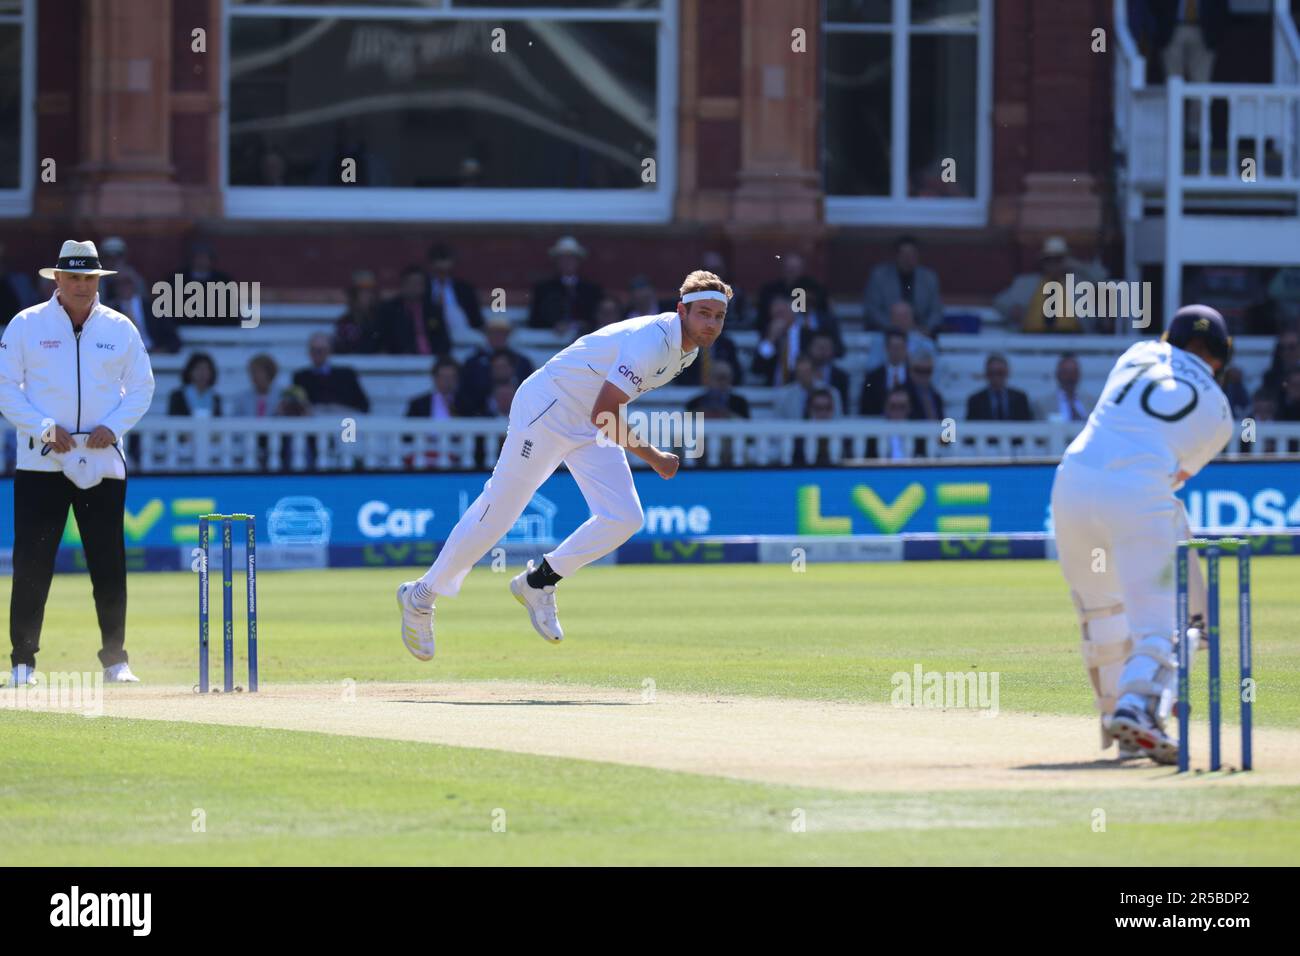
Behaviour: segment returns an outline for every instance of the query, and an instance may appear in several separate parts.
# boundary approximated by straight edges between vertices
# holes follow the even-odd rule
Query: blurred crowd
[[[796,251],[780,256],[772,275],[759,276],[753,295],[718,252],[705,252],[698,265],[721,276],[735,289],[726,328],[755,330],[759,342],[747,362],[726,333],[673,384],[699,387],[686,406],[711,418],[750,418],[750,404],[736,388],[763,385],[774,390],[772,406],[779,418],[825,420],[857,415],[895,420],[1033,421],[1086,419],[1096,397],[1085,390],[1078,357],[1064,348],[1058,356],[1052,390],[1032,395],[1017,386],[1008,356],[988,353],[984,363],[985,387],[967,396],[946,396],[935,386],[935,370],[947,334],[978,331],[979,316],[944,310],[940,276],[923,262],[921,244],[912,236],[901,236],[889,260],[868,265],[858,328],[879,333],[853,364],[868,369],[855,395],[843,366],[848,347],[825,286]],[[410,396],[405,413],[409,418],[506,417],[516,389],[535,367],[529,357],[510,345],[515,325],[501,311],[484,311],[479,289],[461,276],[453,248],[438,241],[429,247],[424,261],[403,268],[396,289],[384,296],[373,271],[354,272],[332,333],[316,332],[307,343],[307,361],[283,382],[276,359],[262,352],[247,361],[247,387],[224,402],[216,391],[218,362],[201,350],[188,354],[178,388],[166,395],[166,414],[178,416],[302,416],[371,410],[364,381],[347,362],[351,355],[421,355],[430,358],[429,390]],[[548,331],[562,343],[621,319],[675,309],[675,290],[657,290],[645,275],[633,275],[623,290],[607,289],[584,273],[589,251],[573,236],[563,236],[549,249],[550,273],[532,286],[525,326]],[[1044,308],[1050,282],[1106,279],[1098,264],[1076,260],[1060,236],[1043,243],[1037,268],[1017,277],[993,301],[1006,329],[1034,335],[1112,332],[1113,323]],[[1247,391],[1240,368],[1229,367],[1223,384],[1238,418],[1300,422],[1300,335],[1295,315],[1283,314],[1270,367],[1255,392]],[[118,270],[101,287],[103,301],[133,319],[152,352],[175,353],[183,349],[183,329],[152,314],[143,281],[120,237],[108,237],[100,245],[106,268]],[[6,269],[0,246],[0,314],[10,315],[52,290]],[[232,281],[218,267],[211,247],[195,244],[181,269],[186,281]],[[915,450],[897,442],[870,451],[875,457],[911,458]],[[463,362],[453,358],[453,342],[482,342]],[[207,319],[186,319],[185,324],[214,324]],[[213,321],[237,325],[238,318]]]

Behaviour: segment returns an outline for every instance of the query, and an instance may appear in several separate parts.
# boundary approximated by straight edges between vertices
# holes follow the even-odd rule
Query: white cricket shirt
[[[581,337],[549,360],[543,368],[556,390],[585,415],[589,416],[604,382],[612,382],[630,396],[629,401],[648,391],[668,384],[696,359],[699,349],[683,353],[681,319],[675,311],[618,321]]]
[[[1061,464],[1074,462],[1095,469],[1130,473],[1134,484],[1142,483],[1144,478],[1174,488],[1179,470],[1195,475],[1228,444],[1234,431],[1230,405],[1207,363],[1191,353],[1159,341],[1143,341],[1132,346],[1118,359],[1084,428],[1067,449]]]

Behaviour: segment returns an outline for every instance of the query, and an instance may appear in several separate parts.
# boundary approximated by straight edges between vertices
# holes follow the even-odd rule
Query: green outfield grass
[[[777,786],[591,762],[312,733],[0,711],[0,844],[15,848],[14,864],[442,863],[1236,864],[1290,863],[1300,856],[1300,790],[1283,787],[1198,787],[1194,796],[1178,788],[848,793]],[[805,574],[780,566],[592,568],[560,586],[560,606],[568,640],[555,648],[533,636],[506,590],[507,576],[474,571],[461,597],[440,607],[438,659],[420,665],[399,647],[393,591],[403,571],[376,570],[263,573],[259,582],[263,682],[451,680],[530,680],[636,688],[649,676],[661,690],[886,702],[895,671],[980,669],[1001,672],[1001,709],[1031,713],[1091,714],[1070,600],[1056,566],[1046,561],[810,566]],[[1296,559],[1273,558],[1254,561],[1256,675],[1260,682],[1259,725],[1300,725],[1300,592]],[[192,574],[132,576],[129,647],[135,669],[150,684],[192,683],[195,679],[196,615]],[[86,670],[96,666],[93,610],[85,577],[58,576],[49,600],[40,665],[43,670]],[[807,833],[790,832],[795,809],[806,811]],[[1235,635],[1234,607],[1225,605],[1224,636]],[[506,811],[506,833],[491,830],[496,808]],[[1097,809],[1106,811],[1106,832],[1092,830]],[[203,811],[207,832],[192,832],[196,810]],[[219,671],[219,625],[214,627],[214,675]],[[1225,653],[1225,674],[1235,673],[1235,654]]]

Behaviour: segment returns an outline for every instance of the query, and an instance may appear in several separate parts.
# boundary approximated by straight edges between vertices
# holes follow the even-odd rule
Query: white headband
[[[681,297],[682,302],[688,304],[695,301],[704,300],[716,300],[725,304],[729,301],[724,293],[713,290],[705,290],[688,293]]]

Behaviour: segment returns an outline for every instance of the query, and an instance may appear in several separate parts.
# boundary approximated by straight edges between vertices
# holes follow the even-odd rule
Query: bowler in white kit
[[[550,643],[563,640],[554,594],[557,582],[616,549],[642,527],[643,514],[625,451],[645,460],[663,479],[672,479],[680,465],[677,456],[633,440],[618,426],[621,407],[646,392],[669,383],[720,337],[732,289],[713,273],[698,270],[685,277],[676,311],[618,321],[585,335],[554,356],[520,385],[511,406],[507,434],[491,477],[448,536],[434,563],[420,579],[399,585],[396,598],[402,611],[402,639],[409,652],[420,660],[431,660],[435,651],[433,615],[436,598],[456,596],[469,570],[513,525],[540,486],[565,462],[591,510],[590,517],[535,566],[533,562],[509,583],[512,594],[528,610],[533,628]]]
[[[1231,356],[1232,342],[1221,314],[1207,306],[1191,305],[1177,311],[1161,341],[1143,341],[1129,348],[1116,363],[1084,429],[1068,448],[1054,478],[1051,505],[1059,560],[1076,608],[1082,634],[1081,649],[1102,723],[1102,749],[1118,740],[1121,758],[1144,755],[1162,764],[1177,761],[1177,742],[1164,731],[1176,691],[1178,639],[1194,640],[1198,633],[1175,634],[1175,562],[1177,541],[1189,537],[1186,514],[1175,492],[1226,447],[1234,432],[1230,405],[1217,380]],[[1197,562],[1189,562],[1189,603],[1194,622],[1204,611],[1205,596]]]

